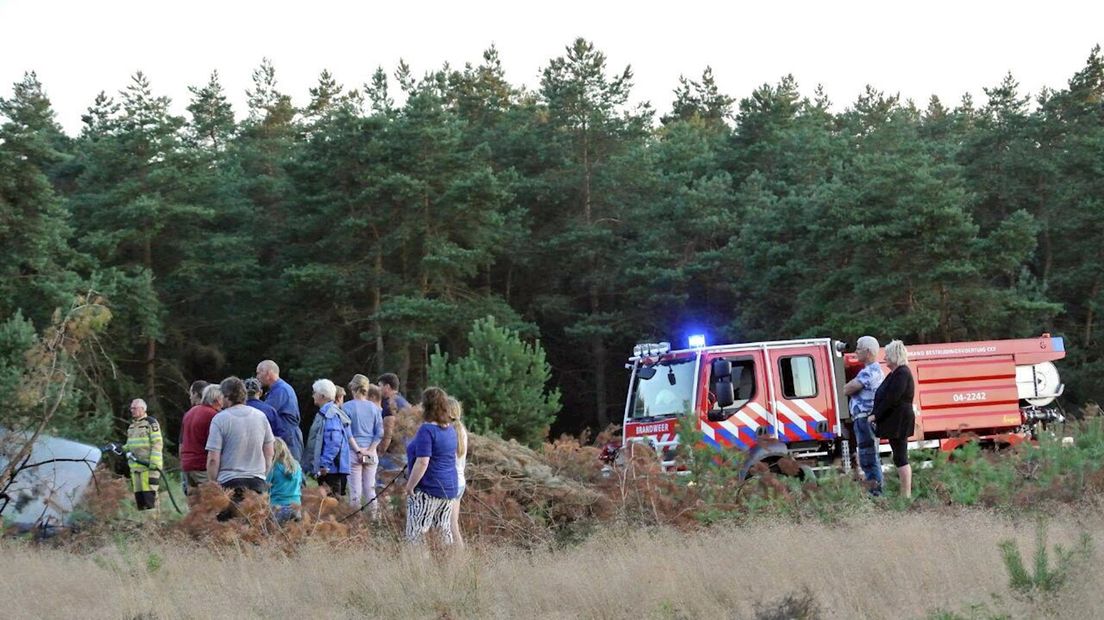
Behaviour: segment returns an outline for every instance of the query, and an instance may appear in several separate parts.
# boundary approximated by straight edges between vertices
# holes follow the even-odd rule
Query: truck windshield
[[[689,413],[691,410],[695,383],[694,378],[694,358],[660,363],[655,366],[656,372],[649,380],[636,375],[632,399],[631,418],[636,419]]]

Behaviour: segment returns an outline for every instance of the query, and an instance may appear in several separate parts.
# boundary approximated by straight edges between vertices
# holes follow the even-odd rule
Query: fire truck
[[[665,469],[677,469],[678,424],[687,419],[701,434],[703,442],[714,449],[745,451],[744,474],[757,462],[773,463],[787,455],[813,470],[838,467],[850,470],[851,422],[843,387],[862,367],[845,342],[824,338],[706,346],[702,336],[693,336],[686,349],[672,350],[668,343],[637,344],[625,367],[631,371],[624,417],[622,447],[636,441],[654,446]],[[1054,362],[1066,356],[1063,339],[1045,334],[1036,338],[906,346],[915,382],[916,427],[909,449],[952,450],[969,439],[997,445],[1014,445],[1033,438],[1046,424],[1065,420],[1057,399],[1064,389]]]

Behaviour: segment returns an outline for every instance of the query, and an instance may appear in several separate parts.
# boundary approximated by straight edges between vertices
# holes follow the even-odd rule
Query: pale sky
[[[631,64],[635,74],[634,101],[650,100],[660,113],[668,110],[679,74],[695,77],[710,64],[723,91],[739,100],[757,86],[793,72],[807,95],[820,82],[838,109],[849,105],[867,84],[924,104],[932,93],[953,105],[966,91],[983,101],[981,87],[995,84],[1011,70],[1025,91],[1062,87],[1082,67],[1093,45],[1104,42],[1104,2],[873,1],[705,2],[608,2],[596,0],[426,2],[193,0],[187,2],[107,0],[94,1],[0,0],[0,97],[7,97],[26,69],[38,71],[64,127],[74,135],[80,128],[80,117],[101,89],[115,94],[138,69],[149,75],[156,93],[171,96],[177,113],[184,114],[189,85],[201,85],[216,68],[241,118],[252,71],[266,55],[273,60],[282,89],[302,105],[322,68],[328,68],[348,88],[360,86],[380,64],[391,74],[401,57],[420,75],[447,62],[457,67],[481,61],[481,52],[492,43],[498,47],[509,81],[536,89],[541,69],[577,36],[587,37],[607,54],[612,72]]]

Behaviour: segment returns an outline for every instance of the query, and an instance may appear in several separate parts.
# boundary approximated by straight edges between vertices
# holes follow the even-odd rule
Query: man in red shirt
[[[210,384],[206,381],[202,380],[196,380],[191,385],[189,389],[190,405],[192,407],[201,404],[203,391]]]
[[[222,407],[222,394],[218,385],[210,385],[204,388],[201,402],[185,413],[182,421],[179,453],[181,466],[184,475],[185,493],[189,492],[208,480],[206,471],[207,459],[206,445],[212,420]]]

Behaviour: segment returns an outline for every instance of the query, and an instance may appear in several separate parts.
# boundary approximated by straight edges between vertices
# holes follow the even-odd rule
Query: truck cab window
[[[692,410],[695,383],[694,378],[695,365],[692,358],[665,361],[654,365],[655,372],[647,378],[637,373],[631,398],[632,407],[630,416],[634,419],[638,419],[687,414]]]
[[[782,357],[779,361],[783,396],[788,399],[798,399],[811,398],[817,396],[817,387],[814,362],[811,356]]]
[[[729,359],[732,365],[732,377],[735,399],[733,405],[725,410],[739,409],[746,405],[755,395],[755,365],[752,359],[743,358],[739,359]],[[715,382],[715,378],[710,376],[710,386]],[[715,401],[711,397],[711,403]]]

